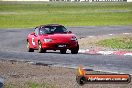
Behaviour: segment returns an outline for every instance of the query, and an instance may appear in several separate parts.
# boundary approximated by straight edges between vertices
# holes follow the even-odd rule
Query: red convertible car
[[[47,51],[45,50],[60,50],[60,53],[65,54],[67,50],[67,49],[71,50],[72,55],[73,54],[77,54],[79,49],[79,45],[76,37],[74,33],[73,35],[71,31],[67,31],[67,30],[64,26],[57,24],[50,24],[48,25],[42,25],[35,28],[33,32],[28,35],[27,40],[27,46],[28,52],[34,52],[34,50],[38,50],[39,53],[43,53]]]

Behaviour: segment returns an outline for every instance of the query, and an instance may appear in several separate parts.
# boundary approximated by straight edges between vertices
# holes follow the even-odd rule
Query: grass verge
[[[131,25],[132,21],[132,3],[90,3],[45,3],[40,4],[35,3],[33,4],[27,3],[29,4],[19,3],[14,3],[6,2],[4,3],[0,3],[0,28],[22,28],[33,27],[37,25],[43,24],[47,24],[56,23],[62,24],[66,26],[101,26],[120,25]]]
[[[23,86],[20,87],[25,88],[55,88],[55,87],[49,84],[45,83],[42,84],[33,82],[31,81],[27,81],[29,82],[25,82]],[[11,84],[7,84],[3,87],[6,88],[16,88],[16,85]],[[19,84],[19,86],[20,86],[20,85]]]
[[[121,37],[117,37],[109,39],[102,40],[97,43],[98,44],[102,46],[111,48],[116,49],[132,49],[132,36],[123,36]]]

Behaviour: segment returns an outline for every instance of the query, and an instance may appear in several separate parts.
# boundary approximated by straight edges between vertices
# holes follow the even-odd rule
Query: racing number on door
[[[33,37],[32,40],[32,44],[35,45],[35,42]]]

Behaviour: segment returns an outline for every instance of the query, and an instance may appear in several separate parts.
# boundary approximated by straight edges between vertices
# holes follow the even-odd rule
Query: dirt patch
[[[1,60],[0,63],[0,77],[1,75],[4,79],[5,84],[5,88],[131,88],[132,84],[132,82],[128,84],[87,84],[83,86],[79,86],[76,82],[76,71],[77,70],[73,69],[58,67],[44,66],[32,65],[28,63],[20,62],[16,62]],[[36,82],[36,86],[39,85],[45,84],[49,86],[44,86],[35,87],[27,85],[28,84],[32,85],[31,84],[35,86],[34,82],[35,84]],[[95,72],[94,70],[93,73]]]
[[[132,35],[130,32],[129,34],[125,33],[123,34],[115,34],[117,35],[111,34],[107,35],[95,36],[90,36],[83,38],[82,38],[78,40],[79,42],[80,48],[83,49],[93,49],[106,50],[114,50],[117,51],[115,50],[126,51],[132,51],[132,50],[128,49],[114,49],[106,47],[104,47],[100,46],[96,43],[102,40],[109,39],[117,37],[128,36],[132,36]]]

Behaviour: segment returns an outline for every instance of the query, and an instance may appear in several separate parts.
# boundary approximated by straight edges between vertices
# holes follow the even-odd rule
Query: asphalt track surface
[[[37,53],[36,51],[34,52],[27,52],[26,49],[26,37],[28,33],[32,32],[32,28],[27,28],[29,29],[0,29],[0,59],[11,60],[22,60],[27,61],[38,62],[47,64],[51,64],[55,66],[63,66],[72,67],[76,67],[79,65],[81,65],[89,69],[105,71],[115,72],[132,74],[132,56],[127,56],[109,55],[97,55],[79,54],[69,54],[71,53],[64,54],[60,54],[59,51],[55,51],[53,52],[49,51],[46,53]],[[116,26],[100,27],[96,27],[93,26],[89,27],[66,27],[78,36],[78,38],[86,37],[89,36],[93,36],[111,34],[128,33],[132,33],[132,26]]]

